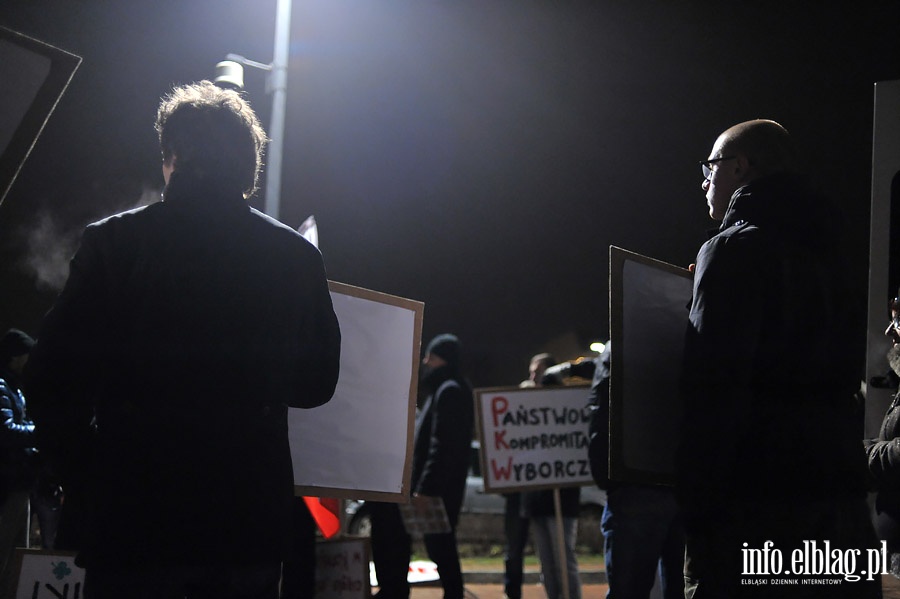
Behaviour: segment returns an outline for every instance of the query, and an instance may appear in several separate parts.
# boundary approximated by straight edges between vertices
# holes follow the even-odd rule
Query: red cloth
[[[304,496],[303,498],[309,510],[323,535],[326,539],[330,538],[339,532],[340,528],[340,518],[339,514],[340,506],[340,500],[333,498],[326,498],[310,497]]]

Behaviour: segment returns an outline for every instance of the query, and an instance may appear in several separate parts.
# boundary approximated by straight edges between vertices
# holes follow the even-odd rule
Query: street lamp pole
[[[228,54],[225,60],[216,65],[217,74],[215,84],[231,88],[243,89],[243,65],[269,71],[265,90],[272,95],[272,108],[269,132],[264,207],[265,213],[274,218],[279,218],[286,106],[287,70],[290,45],[291,0],[277,0],[273,61],[269,64],[257,62],[235,54]]]
[[[270,139],[268,152],[266,186],[264,209],[269,216],[278,219],[280,210],[280,202],[286,106],[287,70],[290,41],[291,0],[277,0],[275,35],[272,69],[270,75],[269,83],[273,101],[269,134]]]

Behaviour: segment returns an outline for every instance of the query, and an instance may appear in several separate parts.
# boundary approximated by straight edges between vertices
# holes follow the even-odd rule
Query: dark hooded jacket
[[[457,363],[452,362],[426,373],[423,383],[430,393],[416,419],[413,462],[411,483],[413,493],[429,496],[441,496],[451,524],[455,525],[462,503],[465,492],[474,419],[474,402],[471,388],[461,375]]]
[[[702,246],[697,258],[690,321],[686,337],[682,389],[685,417],[678,463],[678,487],[691,527],[714,524],[719,507],[732,501],[789,501],[865,495],[865,460],[860,441],[862,434],[861,414],[854,398],[863,371],[855,357],[864,355],[853,317],[865,314],[863,302],[856,303],[848,290],[839,240],[839,222],[829,201],[812,190],[803,176],[777,173],[754,181],[735,192],[718,233]]]

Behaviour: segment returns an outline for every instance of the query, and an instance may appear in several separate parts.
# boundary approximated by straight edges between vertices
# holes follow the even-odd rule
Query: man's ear
[[[737,153],[732,165],[733,171],[738,181],[744,183],[748,182],[752,177],[753,165],[745,155],[741,153]]]

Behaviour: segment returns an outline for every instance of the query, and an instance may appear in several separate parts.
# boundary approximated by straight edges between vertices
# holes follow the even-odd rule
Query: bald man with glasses
[[[875,512],[875,524],[879,538],[885,540],[887,549],[890,553],[890,571],[896,577],[900,577],[900,393],[894,384],[895,395],[886,412],[877,438],[867,440],[865,444],[870,473],[875,483],[876,496],[874,508]],[[884,333],[892,343],[886,357],[892,372],[900,377],[900,291],[890,304],[890,321]]]
[[[880,597],[880,578],[822,586],[776,586],[776,579],[803,579],[803,569],[792,561],[793,551],[815,544],[847,551],[859,550],[864,563],[867,548],[878,546],[866,504],[866,473],[860,409],[854,398],[861,378],[862,345],[856,356],[853,323],[854,309],[846,280],[837,209],[825,196],[815,191],[801,170],[799,154],[787,130],[772,120],[753,120],[733,126],[719,136],[706,160],[700,161],[709,216],[722,223],[717,234],[701,247],[696,262],[690,320],[686,335],[681,395],[686,410],[678,460],[677,492],[684,512],[686,533],[685,594],[690,599],[779,596],[782,588],[789,597]],[[748,558],[775,555],[783,557],[781,565]],[[815,564],[808,564],[808,575],[817,574]]]

